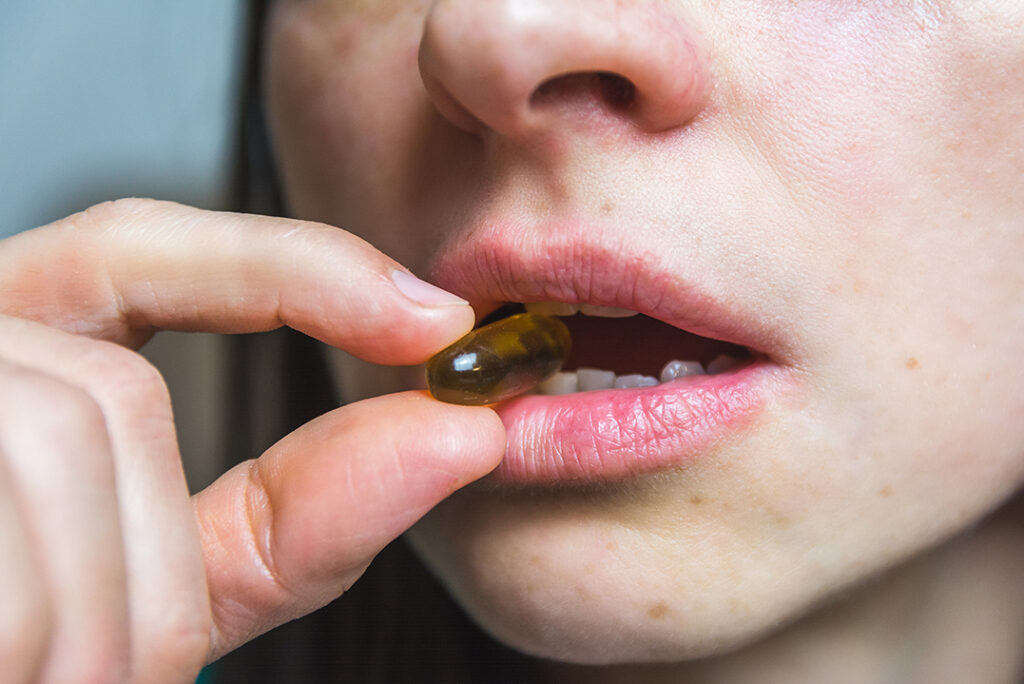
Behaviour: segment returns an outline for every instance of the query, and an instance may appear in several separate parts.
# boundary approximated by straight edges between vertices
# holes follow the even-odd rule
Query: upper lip
[[[440,286],[467,299],[481,316],[507,302],[556,301],[631,309],[692,333],[740,345],[773,361],[782,361],[786,343],[779,323],[750,300],[744,298],[738,278],[735,290],[716,292],[710,283],[729,282],[711,266],[688,260],[683,263],[669,262],[655,246],[644,244],[642,235],[620,233],[574,221],[527,227],[510,222],[495,221],[450,238],[434,256],[428,276]]]

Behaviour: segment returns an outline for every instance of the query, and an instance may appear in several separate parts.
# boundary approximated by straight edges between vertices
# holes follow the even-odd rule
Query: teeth
[[[615,372],[589,368],[581,368],[577,370],[578,386],[578,391],[589,391],[607,389],[613,388],[615,380]]]
[[[624,318],[638,315],[638,312],[627,309],[612,307],[597,306],[588,304],[581,304],[579,308],[580,312],[584,315],[596,317],[617,318]]]
[[[702,365],[696,361],[690,361],[672,360],[665,365],[660,374],[660,382],[668,382],[679,377],[704,374],[705,371]]]
[[[649,387],[688,376],[705,375],[705,370],[698,361],[687,361],[673,360],[666,364],[661,373],[660,379],[640,374],[629,374],[618,376],[612,371],[593,368],[581,368],[573,372],[560,372],[547,379],[536,388],[536,393],[544,395],[559,395],[598,390]],[[717,372],[734,367],[740,363],[737,359],[722,354],[708,368],[718,368]]]
[[[611,318],[622,318],[636,316],[638,312],[627,309],[586,304],[575,304],[547,301],[529,302],[524,305],[527,312],[540,315],[557,316],[571,316],[578,313],[589,316]]]
[[[725,354],[721,354],[707,364],[707,374],[716,374],[724,372],[736,367],[740,364],[740,360]]]
[[[659,384],[659,380],[651,376],[636,374],[630,374],[626,375],[616,376],[614,383],[614,388],[630,388],[654,386]]]
[[[574,372],[558,372],[535,388],[535,392],[544,395],[562,395],[574,393],[617,388],[634,388],[649,387],[687,377],[723,373],[741,365],[741,360],[726,354],[721,354],[709,363],[706,368],[699,361],[671,360],[662,369],[658,378],[637,374],[629,374],[618,376],[612,371],[593,368],[581,368]],[[613,318],[623,318],[639,315],[636,311],[614,307],[547,301],[525,303],[526,311],[534,314],[565,317],[580,313],[587,316]]]
[[[538,315],[557,316],[571,316],[578,312],[580,307],[578,305],[559,302],[543,301],[541,302],[529,302],[524,305],[527,312]]]
[[[573,372],[558,372],[541,383],[537,388],[540,394],[549,395],[561,395],[574,393],[578,391],[578,382],[577,373]]]

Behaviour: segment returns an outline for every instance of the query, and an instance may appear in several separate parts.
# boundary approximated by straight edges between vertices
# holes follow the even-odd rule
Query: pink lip
[[[650,388],[605,390],[558,396],[525,395],[501,404],[497,410],[509,433],[505,460],[491,476],[492,480],[520,484],[541,484],[619,480],[690,463],[725,436],[742,428],[763,404],[766,397],[778,389],[781,380],[778,366],[761,361],[720,375],[690,377]]]
[[[487,311],[504,302],[561,301],[632,309],[693,333],[748,347],[755,355],[755,362],[723,374],[692,377],[648,388],[607,390],[558,396],[525,395],[501,404],[497,409],[508,431],[507,457],[491,477],[502,482],[532,484],[618,480],[691,462],[728,434],[735,434],[787,383],[789,346],[781,322],[742,297],[742,285],[693,260],[668,259],[656,244],[643,245],[645,231],[613,230],[575,220],[527,229],[518,224],[486,223],[441,248],[430,271],[434,283],[468,299],[478,311]]]
[[[430,279],[436,284],[469,300],[478,312],[486,312],[505,302],[553,301],[590,304],[631,309],[693,333],[747,347],[782,362],[791,352],[783,323],[758,307],[758,302],[742,300],[743,283],[696,260],[667,256],[661,244],[646,245],[636,236],[645,234],[640,226],[612,229],[574,219],[527,228],[517,223],[493,222],[464,234],[457,232],[435,257],[429,271]]]

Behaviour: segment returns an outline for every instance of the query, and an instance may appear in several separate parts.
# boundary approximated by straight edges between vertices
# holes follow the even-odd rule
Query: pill
[[[511,316],[474,330],[430,359],[426,367],[428,389],[434,397],[444,402],[468,405],[482,405],[497,402],[526,392],[559,370],[568,355],[571,344],[569,332],[564,323],[554,317],[525,313]]]

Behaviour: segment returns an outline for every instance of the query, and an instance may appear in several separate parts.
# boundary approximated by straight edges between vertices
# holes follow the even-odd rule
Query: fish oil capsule
[[[469,405],[483,405],[509,398],[528,391],[559,370],[568,355],[571,343],[569,332],[564,323],[554,317],[525,313],[512,316],[474,330],[430,359],[426,367],[428,389],[435,398],[450,403]]]

